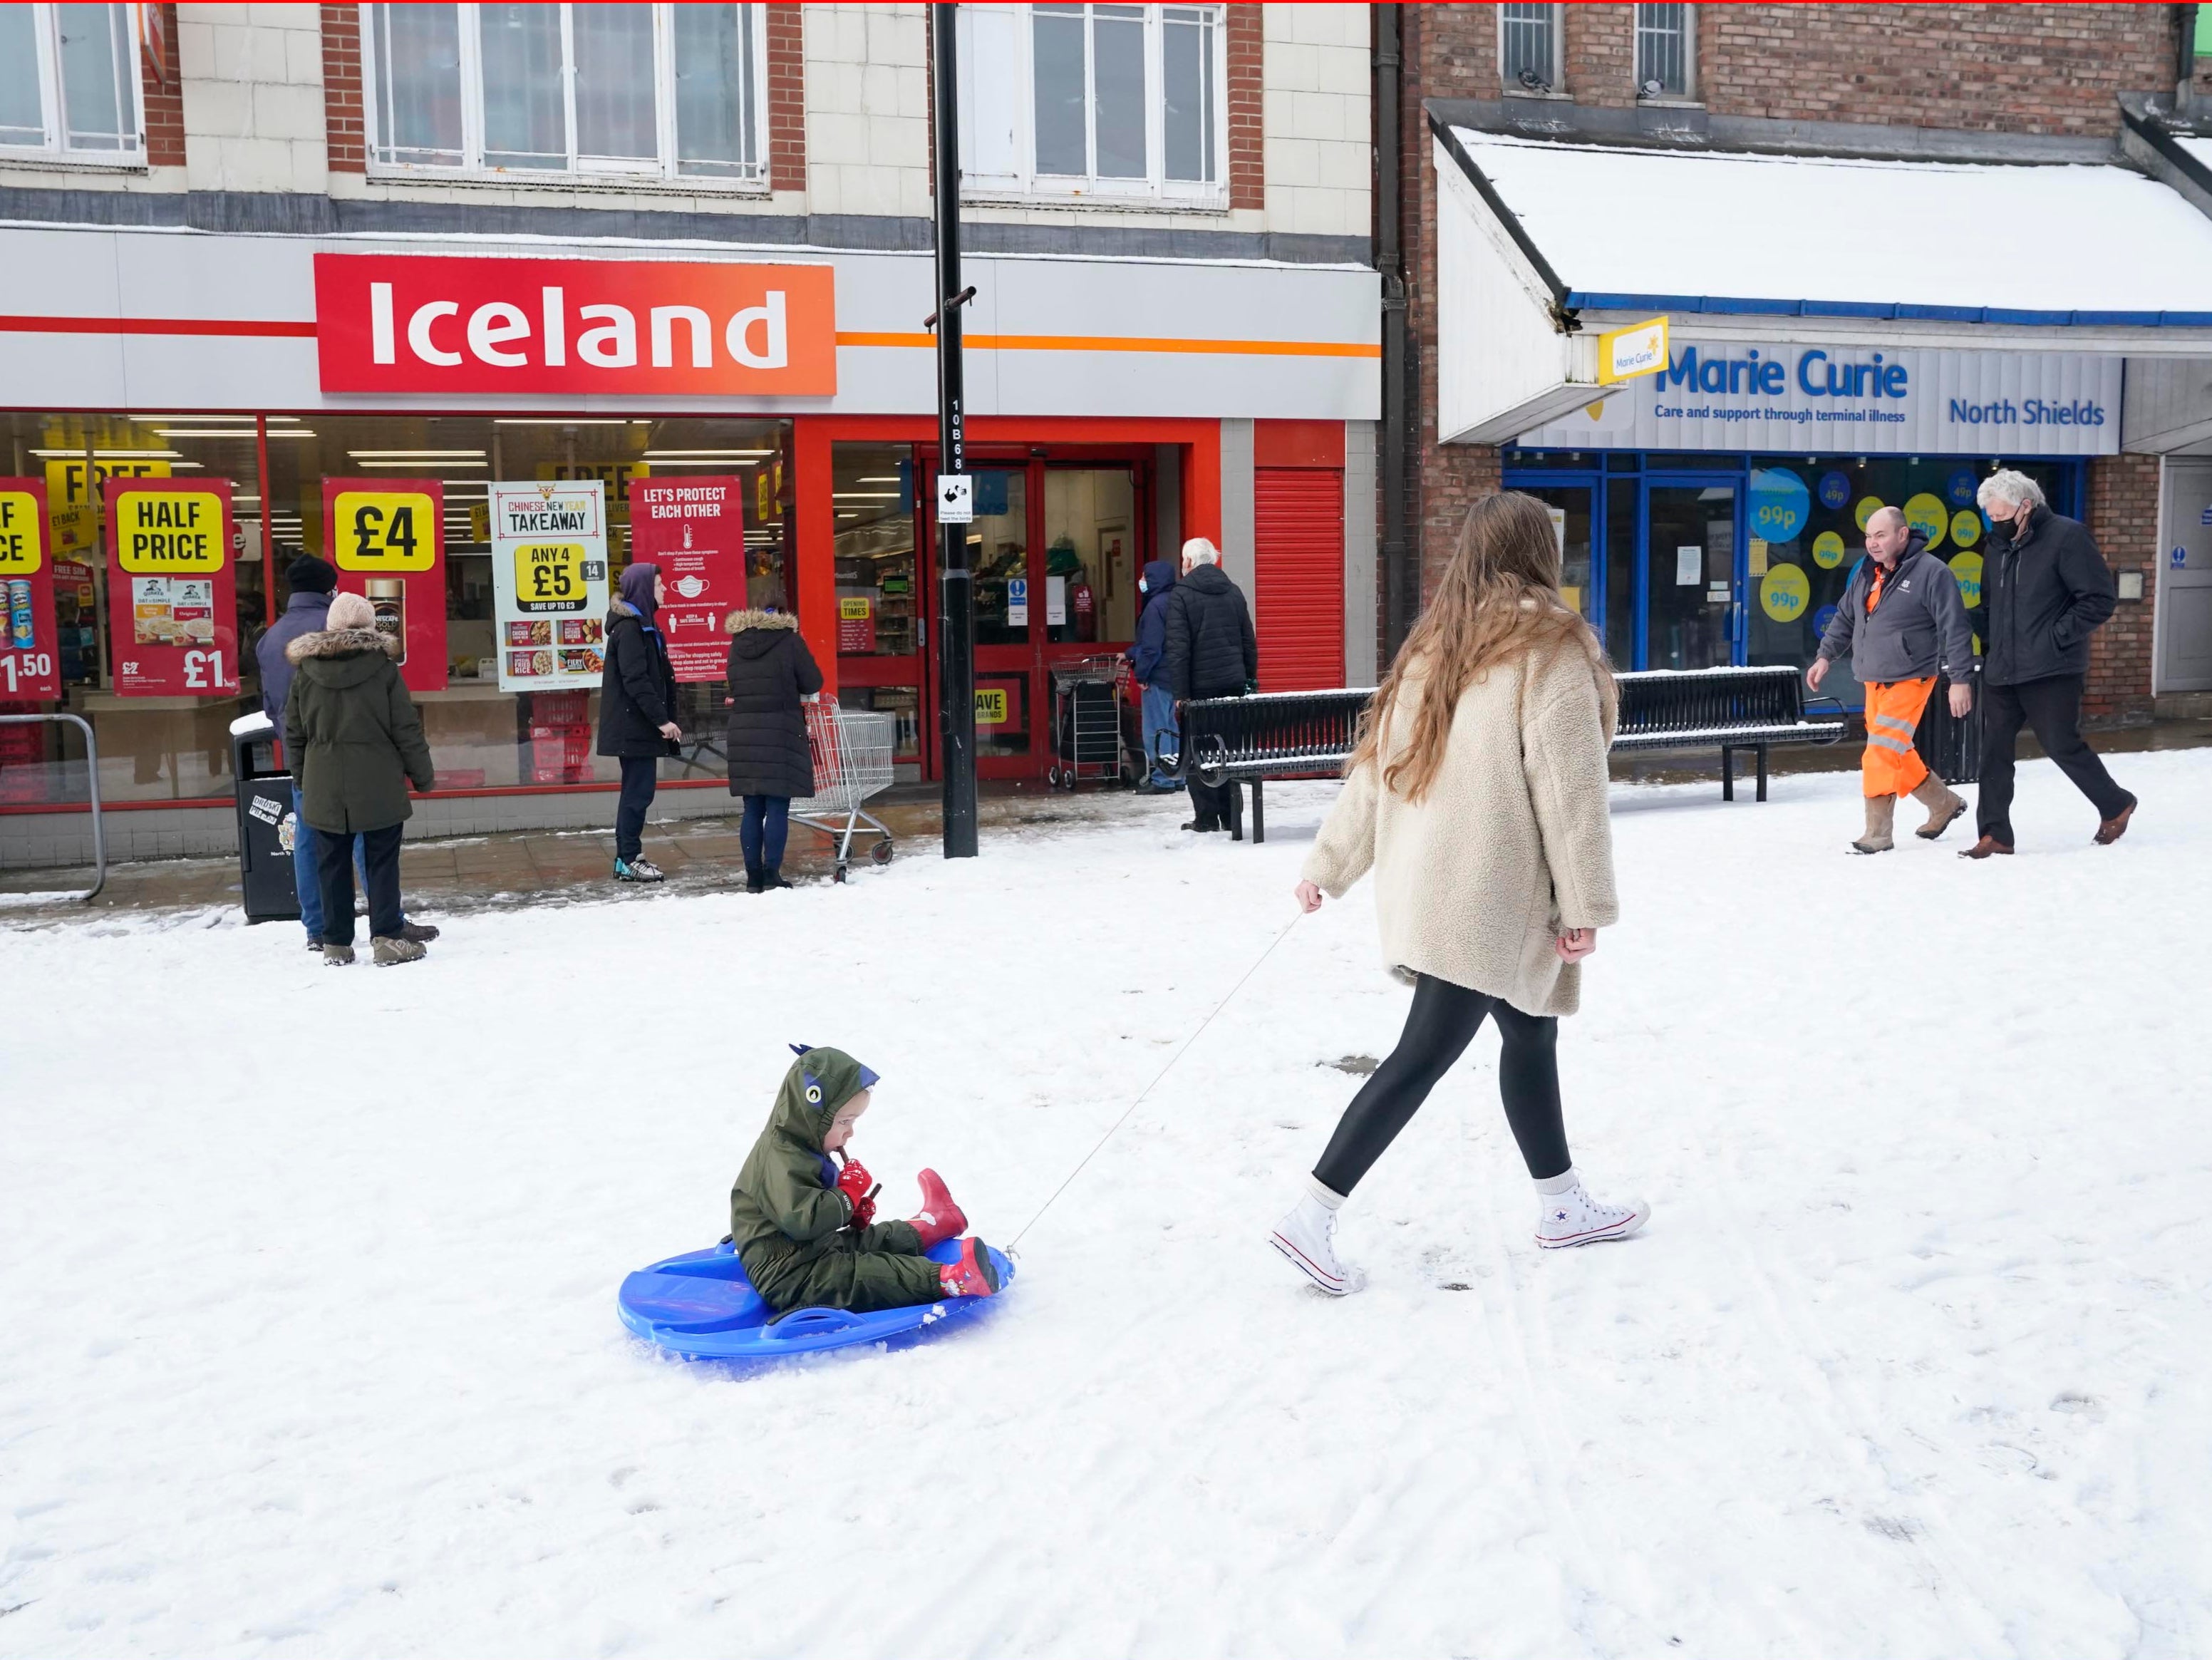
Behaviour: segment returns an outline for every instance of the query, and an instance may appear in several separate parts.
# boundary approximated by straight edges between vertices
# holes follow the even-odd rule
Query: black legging
[[[1572,1165],[1564,1129],[1556,1062],[1557,1019],[1525,1014],[1499,999],[1422,974],[1399,1043],[1362,1087],[1346,1110],[1312,1175],[1332,1191],[1346,1196],[1413,1117],[1433,1088],[1462,1055],[1486,1016],[1495,1015],[1503,1041],[1498,1080],[1507,1119],[1533,1179],[1542,1180],[1565,1173]]]

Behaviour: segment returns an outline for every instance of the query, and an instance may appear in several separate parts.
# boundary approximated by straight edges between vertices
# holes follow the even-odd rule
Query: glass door
[[[976,775],[984,778],[1022,778],[1042,774],[1046,765],[1037,669],[1044,623],[1042,543],[1036,523],[1042,492],[1035,487],[1042,466],[1034,461],[979,457],[971,451],[968,468],[974,483],[975,519],[964,530],[974,594]],[[927,720],[930,775],[942,776],[942,751],[937,716],[942,644],[932,635],[926,647],[930,666]],[[939,584],[938,527],[933,511],[926,512],[922,537],[927,585],[933,593]],[[924,453],[923,471],[934,483],[935,454]],[[925,506],[933,506],[934,488],[921,493]]]
[[[1730,666],[1743,660],[1742,539],[1740,531],[1740,477],[1729,474],[1648,477],[1643,484],[1644,575],[1647,597],[1638,668],[1682,670]]]

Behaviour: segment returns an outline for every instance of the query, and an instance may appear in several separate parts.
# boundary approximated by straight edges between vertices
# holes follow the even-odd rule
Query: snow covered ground
[[[2046,763],[2024,769],[2019,858],[1970,866],[1945,845],[1853,860],[1854,778],[1782,778],[1771,805],[1722,806],[1711,785],[1617,792],[1625,922],[1605,938],[1561,1048],[1577,1161],[1603,1191],[1642,1191],[1657,1213],[1638,1242],[1540,1255],[1485,1036],[1346,1209],[1342,1239],[1371,1289],[1340,1304],[1306,1288],[1263,1242],[1358,1080],[1322,1062],[1388,1052],[1407,995],[1379,972],[1365,891],[1297,924],[1021,1245],[1021,1278],[990,1318],[929,1347],[824,1360],[748,1380],[662,1360],[622,1332],[611,1301],[624,1271],[723,1232],[726,1189],[795,1040],[847,1045],[887,1077],[856,1144],[896,1214],[933,1163],[992,1241],[1009,1239],[1286,925],[1291,884],[1329,787],[1277,788],[1264,848],[1178,836],[1171,802],[1154,817],[993,840],[972,864],[913,856],[852,883],[765,897],[662,896],[458,919],[422,967],[327,972],[278,928],[203,915],[122,917],[0,932],[10,1012],[0,1146],[0,1655],[2187,1656],[2212,1651],[2212,1111],[2203,1070],[2212,966],[2212,753],[2118,757],[2146,808],[2118,848],[2092,848],[2090,812]]]

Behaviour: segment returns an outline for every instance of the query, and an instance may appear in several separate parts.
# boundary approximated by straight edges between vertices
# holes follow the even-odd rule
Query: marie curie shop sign
[[[2090,455],[2118,453],[2122,358],[2081,353],[2015,353],[1677,341],[1671,342],[1667,366],[1611,398],[1523,435],[1522,443],[1542,447],[1875,453]]]

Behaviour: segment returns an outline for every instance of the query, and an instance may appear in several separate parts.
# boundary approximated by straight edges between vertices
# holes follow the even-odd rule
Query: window
[[[756,4],[380,4],[364,7],[371,157],[380,167],[623,176],[757,183],[765,180],[763,7]]]
[[[1501,82],[1505,91],[1543,92],[1558,89],[1563,78],[1559,71],[1560,7],[1554,4],[1509,3],[1499,5]]]
[[[56,156],[137,164],[144,160],[136,39],[137,7],[120,4],[12,4],[0,7],[0,152],[27,149]]]
[[[1693,96],[1694,45],[1693,7],[1687,4],[1639,4],[1635,8],[1637,84],[1639,97],[1688,99]]]
[[[971,187],[985,192],[1178,200],[1215,205],[1225,201],[1226,129],[1221,99],[1226,76],[1225,27],[1219,6],[1069,3],[969,5],[960,8],[963,167]]]

